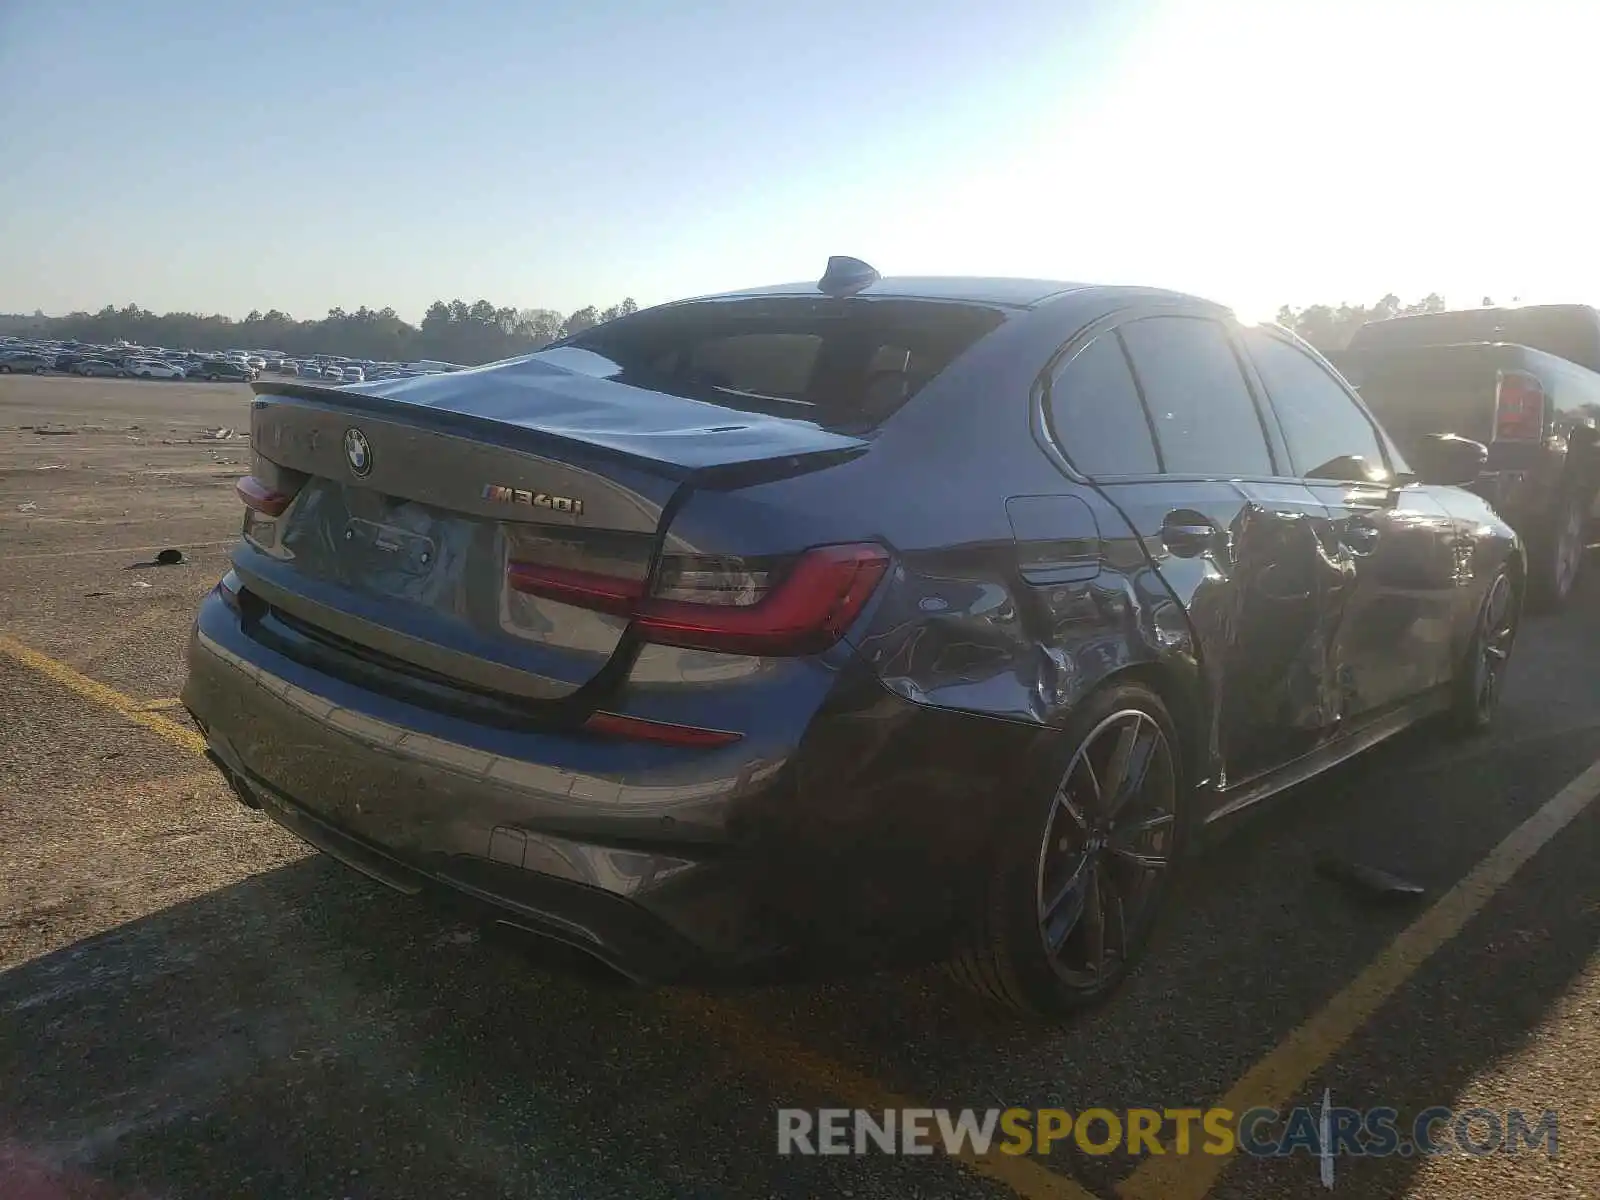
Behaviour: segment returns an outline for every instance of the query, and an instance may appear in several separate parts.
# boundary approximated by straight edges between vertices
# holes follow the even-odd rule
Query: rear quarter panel
[[[670,525],[675,542],[744,555],[788,551],[830,542],[879,541],[895,553],[892,574],[849,638],[889,691],[919,705],[1019,723],[1049,735],[1060,728],[1081,699],[1115,675],[1143,669],[1166,680],[1177,709],[1199,705],[1198,672],[1187,622],[1126,521],[1092,486],[1070,477],[1036,445],[1031,428],[1034,384],[1051,357],[1075,332],[1105,315],[1112,298],[1065,298],[1014,317],[961,357],[878,430],[868,454],[828,469],[735,491],[690,493]],[[1056,498],[1066,498],[1062,529],[1028,517]],[[1060,541],[1073,543],[1058,571],[1022,571],[1024,559],[1037,565],[1061,556]]]

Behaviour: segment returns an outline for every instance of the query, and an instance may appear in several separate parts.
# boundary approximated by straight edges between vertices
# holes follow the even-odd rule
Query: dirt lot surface
[[[197,752],[199,736],[175,706],[189,615],[223,570],[240,515],[230,485],[249,465],[245,387],[0,377],[0,1200],[184,1197],[912,1197],[1308,1197],[1326,1192],[1316,1158],[1090,1155],[1066,1139],[1047,1157],[778,1156],[779,1107],[1202,1107],[1333,1103],[1414,1113],[1433,1105],[1558,1113],[1559,1154],[1338,1157],[1335,1194],[1362,1197],[1600,1196],[1600,804],[1600,776],[1583,775],[1600,756],[1600,570],[1566,616],[1529,622],[1518,647],[1506,708],[1492,737],[1460,747],[1413,734],[1285,799],[1191,869],[1153,956],[1109,1006],[1053,1028],[990,1016],[936,972],[760,990],[629,990],[385,892],[237,805]],[[1324,855],[1348,854],[1424,883],[1423,901],[1382,906],[1361,902],[1313,869]],[[184,549],[185,566],[145,566],[164,546]]]

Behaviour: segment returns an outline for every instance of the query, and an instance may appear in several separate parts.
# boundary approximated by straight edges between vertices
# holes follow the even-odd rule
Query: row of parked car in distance
[[[388,363],[320,355],[300,360],[282,354],[239,351],[209,352],[183,351],[126,345],[99,346],[76,342],[32,342],[12,338],[0,340],[0,374],[61,372],[89,376],[180,380],[187,379],[252,382],[264,371],[339,383],[350,383],[434,373],[455,368],[453,363]]]

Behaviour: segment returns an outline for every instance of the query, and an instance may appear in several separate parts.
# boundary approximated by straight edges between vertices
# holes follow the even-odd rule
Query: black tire
[[[0,374],[7,374],[11,373],[11,366],[4,364],[0,364]]]
[[[208,373],[205,377],[208,382],[215,382],[218,380],[218,376],[214,373]]]
[[[1016,809],[1003,817],[982,904],[949,967],[956,979],[988,1001],[1015,1012],[1052,1019],[1098,1003],[1111,994],[1140,959],[1169,891],[1183,842],[1189,785],[1181,738],[1161,697],[1141,683],[1111,685],[1085,701],[1067,724],[1059,751],[1053,753]],[[1110,791],[1119,754],[1123,756],[1125,777],[1142,779],[1141,787],[1110,813],[1096,811],[1102,778]]]
[[[36,375],[42,375],[46,373],[46,368],[41,366],[34,368],[33,373]]]
[[[1530,536],[1528,549],[1529,597],[1537,611],[1549,613],[1561,610],[1571,600],[1583,568],[1589,507],[1579,493],[1572,489],[1565,489],[1547,524],[1536,536]]]
[[[1475,622],[1473,634],[1453,682],[1453,701],[1445,717],[1448,731],[1458,736],[1469,737],[1483,733],[1492,725],[1503,694],[1505,677],[1520,622],[1523,598],[1517,579],[1509,567],[1502,563],[1489,582]]]

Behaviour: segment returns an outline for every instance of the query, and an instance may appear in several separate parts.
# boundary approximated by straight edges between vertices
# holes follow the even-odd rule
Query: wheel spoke
[[[1056,953],[1083,917],[1086,905],[1086,894],[1092,868],[1088,856],[1081,856],[1066,881],[1042,907],[1041,921],[1046,943],[1052,953]]]
[[[1175,814],[1168,812],[1156,812],[1136,822],[1118,827],[1112,834],[1111,843],[1112,847],[1125,845],[1143,834],[1174,824]]]
[[[1083,917],[1085,952],[1085,965],[1091,973],[1098,975],[1103,971],[1106,959],[1107,914],[1102,887],[1102,873],[1097,865],[1091,866],[1086,890],[1086,902]]]
[[[1127,901],[1112,872],[1097,868],[1097,877],[1102,881],[1105,899],[1105,908],[1108,915],[1108,931],[1113,934],[1115,953],[1120,958],[1126,957],[1128,952]]]
[[[1141,720],[1136,719],[1125,724],[1118,737],[1107,773],[1107,787],[1110,792],[1101,809],[1108,820],[1114,818],[1129,799],[1143,789],[1157,744],[1156,730]]]
[[[1165,870],[1169,863],[1169,859],[1163,855],[1139,852],[1119,846],[1108,846],[1107,850],[1119,860],[1147,871]]]
[[[1096,809],[1100,807],[1103,797],[1101,782],[1087,753],[1081,753],[1078,760],[1078,769],[1087,776],[1089,791],[1088,797],[1089,801]],[[1070,782],[1070,773],[1068,780]]]
[[[1492,633],[1500,629],[1509,604],[1509,588],[1502,577],[1496,581],[1491,593],[1486,620],[1486,627]]]
[[[1069,793],[1068,789],[1065,785],[1057,793],[1055,800],[1057,806],[1066,813],[1068,817],[1080,832],[1087,833],[1089,825],[1085,815]]]

